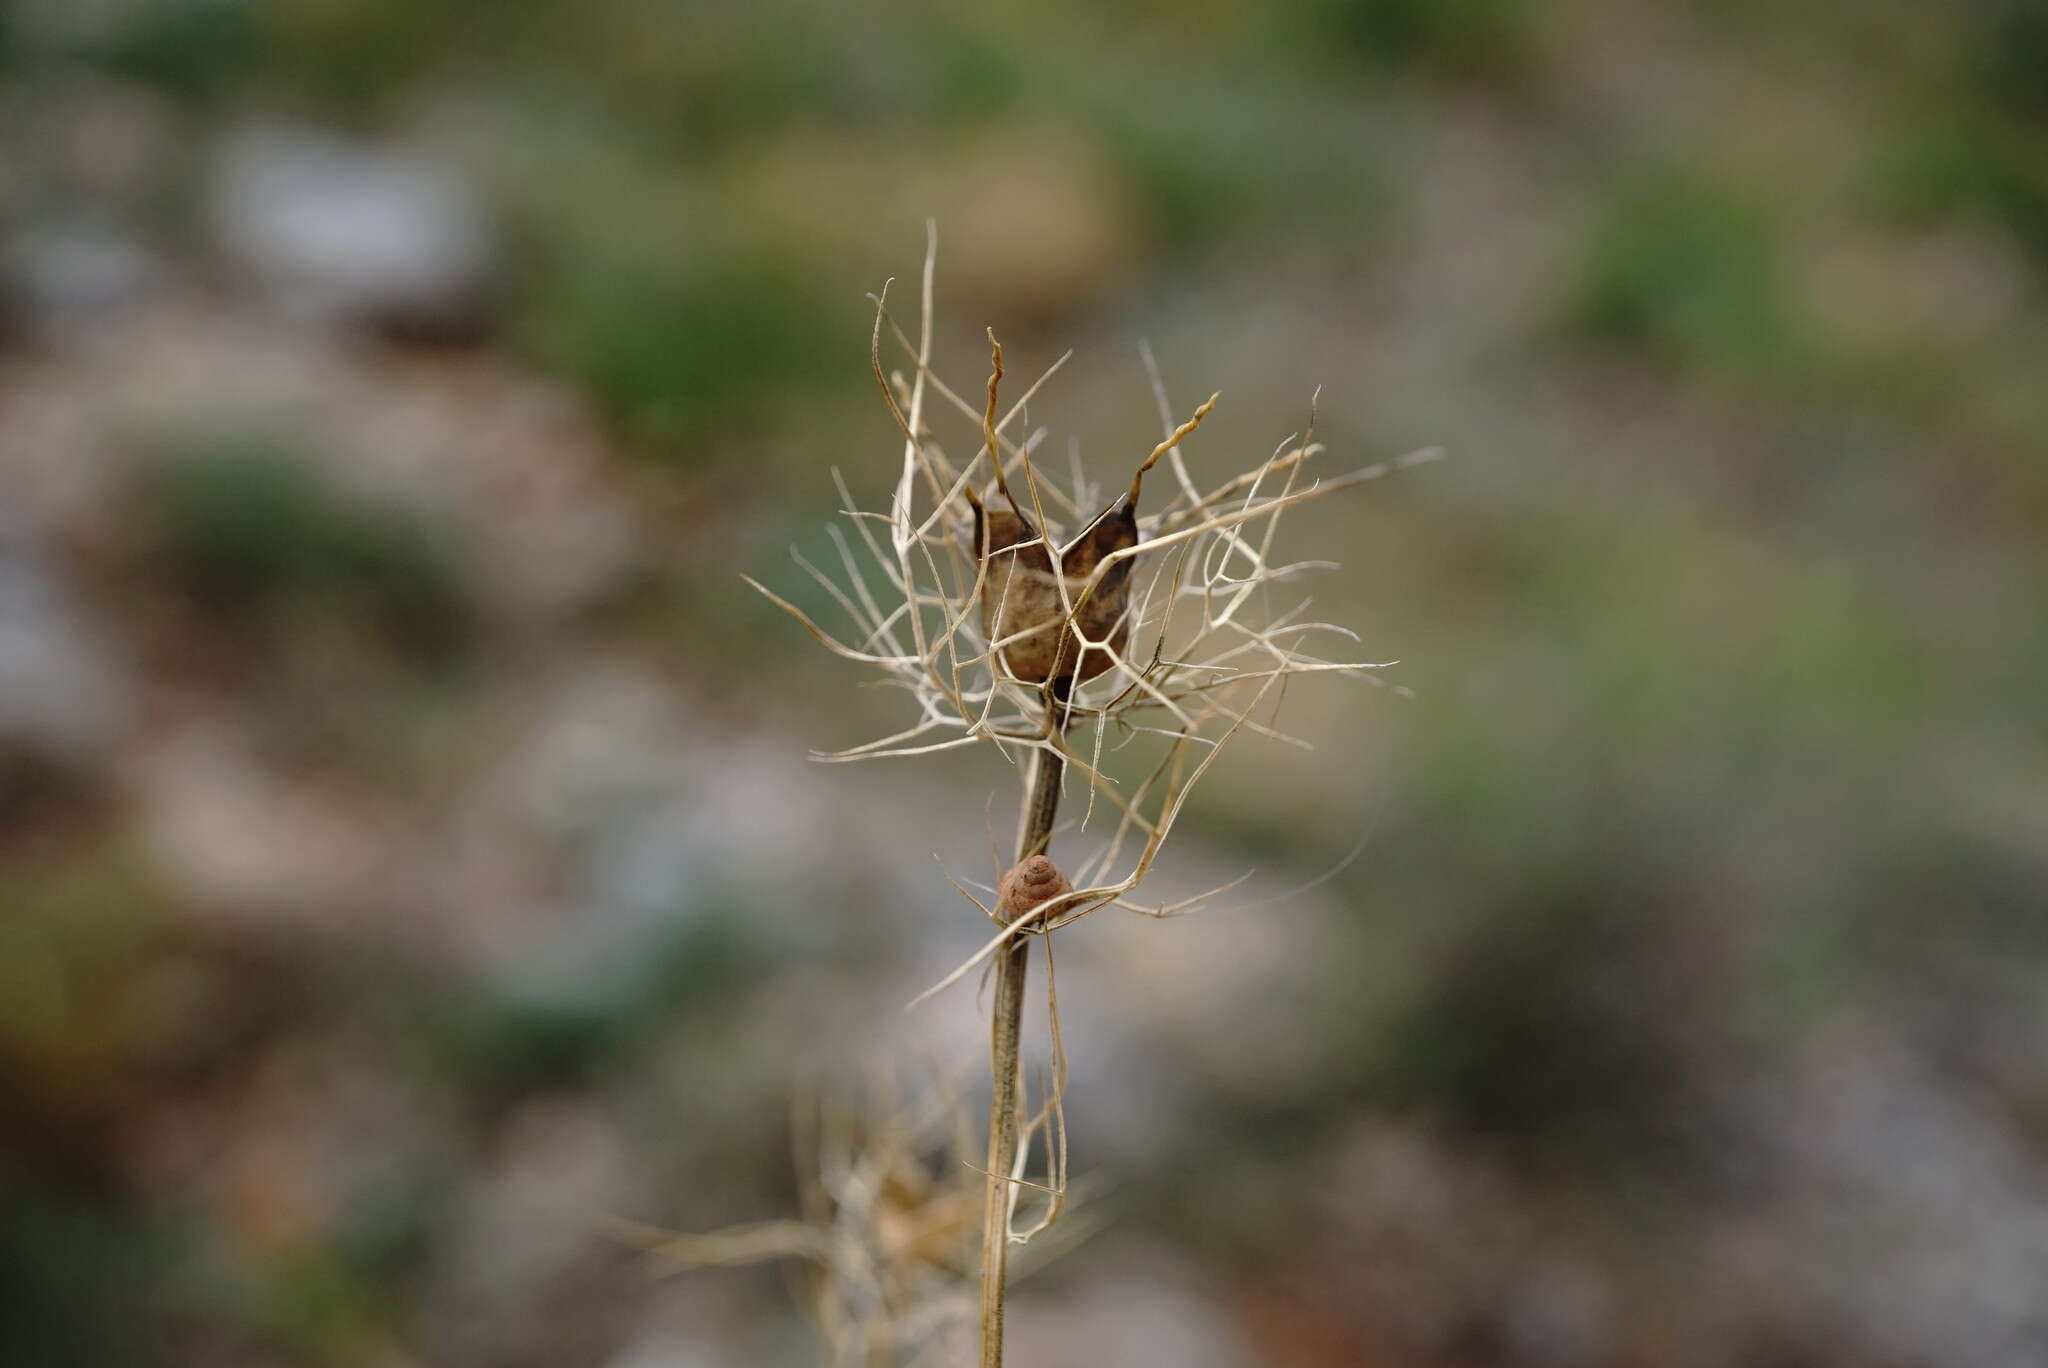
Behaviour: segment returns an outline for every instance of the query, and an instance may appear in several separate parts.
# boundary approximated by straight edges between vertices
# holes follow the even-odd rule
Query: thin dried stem
[[[1029,958],[1029,940],[1019,935],[997,955],[991,1039],[991,1108],[981,1256],[980,1328],[982,1368],[1001,1368],[1010,1222],[1014,1198],[1012,1173],[1017,1163],[1021,1093],[1019,1069],[1021,1031]],[[1056,706],[1047,707],[1053,745],[1039,751],[1018,846],[1018,862],[1048,850],[1056,817],[1065,763],[1059,749],[1059,719]]]

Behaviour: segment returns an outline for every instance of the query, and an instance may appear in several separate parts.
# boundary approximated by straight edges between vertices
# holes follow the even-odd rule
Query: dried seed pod
[[[1064,551],[1056,577],[1049,549],[1021,511],[976,507],[976,549],[985,566],[979,611],[984,634],[991,643],[1017,636],[1002,649],[1002,660],[1014,677],[1026,683],[1084,682],[1104,672],[1112,663],[1108,650],[1086,648],[1083,637],[1121,653],[1129,638],[1130,558],[1115,561],[1090,590],[1088,580],[1105,558],[1138,542],[1133,501],[1120,496]]]
[[[1071,885],[1067,878],[1049,858],[1041,854],[1028,857],[1015,865],[1003,876],[998,889],[998,903],[1007,918],[1012,921],[1050,899],[1071,891]]]

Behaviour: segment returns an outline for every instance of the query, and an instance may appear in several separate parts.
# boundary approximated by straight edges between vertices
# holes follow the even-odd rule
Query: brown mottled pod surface
[[[1047,547],[1043,543],[1019,547],[1037,535],[1028,520],[1016,512],[992,507],[977,510],[977,550],[986,567],[980,601],[981,626],[990,643],[1028,631],[1002,649],[1003,662],[1015,678],[1028,684],[1062,680],[1078,683],[1096,677],[1112,664],[1107,651],[1083,647],[1082,636],[1121,652],[1129,638],[1130,558],[1115,562],[1083,600],[1082,595],[1095,568],[1112,553],[1136,545],[1138,535],[1132,501],[1119,496],[1061,556],[1061,576],[1055,577]],[[1067,623],[1059,584],[1064,577],[1067,602],[1076,605],[1072,624]]]
[[[1071,891],[1071,883],[1052,861],[1044,855],[1033,855],[1017,863],[1003,876],[998,889],[999,904],[1007,919],[1012,921],[1050,899]]]

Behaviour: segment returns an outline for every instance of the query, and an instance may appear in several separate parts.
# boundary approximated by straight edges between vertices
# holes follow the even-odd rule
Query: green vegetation
[[[187,445],[146,469],[140,491],[149,561],[204,611],[244,632],[271,636],[295,621],[329,617],[372,630],[404,658],[430,664],[448,661],[459,651],[473,625],[473,610],[447,542],[417,518],[338,489],[308,457],[277,441],[242,437]]]
[[[1407,71],[1495,81],[1511,79],[1526,69],[1533,18],[1528,0],[1328,0],[1322,5],[1332,34],[1353,57],[1385,71]]]
[[[1589,240],[1573,312],[1578,325],[1597,338],[1643,349],[1682,365],[1728,366],[1761,372],[1784,359],[1793,340],[1786,302],[1786,279],[1771,213],[1763,203],[1732,188],[1676,173],[1645,175],[1620,187]]]
[[[560,248],[539,273],[518,330],[538,358],[586,385],[649,451],[696,455],[706,439],[742,435],[771,419],[775,402],[795,391],[846,391],[866,377],[847,357],[843,340],[860,326],[853,311],[820,303],[821,289],[786,268],[736,253],[694,262],[688,246],[672,243],[662,254],[624,254],[617,260],[590,259]]]

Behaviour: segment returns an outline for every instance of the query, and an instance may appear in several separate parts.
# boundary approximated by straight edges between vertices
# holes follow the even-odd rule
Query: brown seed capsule
[[[999,905],[1008,920],[1014,920],[1050,899],[1071,891],[1071,885],[1067,878],[1049,858],[1043,855],[1033,855],[1016,864],[1003,876],[998,889]]]
[[[1014,677],[1026,683],[1083,682],[1106,671],[1112,663],[1107,650],[1085,648],[1082,637],[1121,652],[1129,638],[1130,559],[1115,561],[1090,590],[1088,580],[1107,556],[1136,544],[1138,537],[1132,502],[1120,496],[1061,556],[1061,574],[1056,578],[1047,545],[1032,542],[1037,532],[1021,512],[993,507],[976,509],[977,551],[986,566],[980,604],[982,629],[991,643],[1025,633],[1002,648],[1002,660]]]

